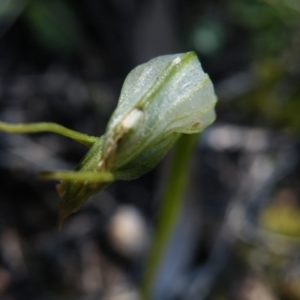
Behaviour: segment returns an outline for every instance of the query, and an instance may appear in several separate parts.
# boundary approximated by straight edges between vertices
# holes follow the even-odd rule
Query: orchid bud
[[[161,159],[172,146],[180,134],[192,134],[200,132],[215,120],[215,114],[214,107],[217,100],[212,83],[208,75],[204,73],[195,52],[189,52],[184,54],[167,55],[155,58],[137,67],[130,72],[125,81],[122,89],[118,104],[109,121],[105,134],[94,145],[80,164],[76,167],[75,171],[79,172],[112,173],[115,179],[133,179],[151,170]],[[85,182],[64,180],[57,188],[62,199],[60,214],[61,221],[70,214],[78,210],[87,199],[91,195],[106,187],[109,183],[97,179],[96,173],[94,180],[86,180]]]
[[[116,171],[121,168],[130,171],[126,166],[141,156],[156,160],[156,156],[160,157],[167,152],[178,133],[184,133],[188,134],[200,132],[214,121],[215,117],[214,107],[217,99],[215,95],[212,83],[207,74],[204,73],[195,52],[189,52],[184,54],[167,55],[155,58],[146,63],[139,66],[130,72],[125,81],[122,89],[118,105],[111,117],[106,130],[102,156],[103,170]]]

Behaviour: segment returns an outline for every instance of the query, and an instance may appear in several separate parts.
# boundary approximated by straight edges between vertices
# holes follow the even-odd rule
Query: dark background
[[[194,155],[188,190],[181,216],[153,289],[156,299],[234,299],[239,300],[300,299],[300,209],[299,198],[300,64],[300,2],[296,0],[226,0],[222,1],[170,0],[50,0],[0,0],[0,120],[13,123],[51,121],[88,134],[100,136],[117,102],[121,86],[128,72],[136,66],[158,55],[194,51],[214,83],[219,100],[217,107],[217,122],[205,131]],[[145,256],[150,244],[164,181],[168,159],[148,174],[134,181],[116,183],[87,202],[81,211],[67,220],[59,233],[56,226],[59,202],[54,183],[37,180],[36,174],[40,171],[73,168],[86,151],[86,147],[54,134],[12,135],[0,133],[0,299],[8,300],[23,299],[139,299],[138,292],[144,268]]]

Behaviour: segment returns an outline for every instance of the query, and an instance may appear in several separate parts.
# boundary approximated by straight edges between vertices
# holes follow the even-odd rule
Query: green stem
[[[153,291],[153,286],[156,275],[171,235],[178,220],[182,206],[186,184],[188,179],[188,171],[190,158],[195,145],[199,138],[199,134],[194,134],[192,135],[182,135],[175,146],[169,176],[167,180],[166,187],[163,195],[158,217],[158,221],[154,238],[148,259],[146,267],[145,275],[141,293],[142,293],[142,299],[151,299],[151,291]]]
[[[69,181],[90,182],[113,182],[115,179],[113,173],[109,172],[97,172],[67,171],[61,171],[59,172],[44,172],[39,174],[39,178],[48,180],[51,179],[65,180]]]
[[[91,147],[98,138],[99,137],[90,136],[67,128],[58,124],[54,123],[40,122],[41,123],[18,124],[11,124],[0,121],[0,131],[4,131],[10,133],[31,133],[46,132],[50,132],[62,135],[72,139],[89,147]]]

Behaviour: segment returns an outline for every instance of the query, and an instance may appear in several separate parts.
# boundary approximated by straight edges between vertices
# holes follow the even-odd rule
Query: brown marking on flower
[[[199,121],[200,122],[195,122],[192,126],[192,128],[196,128],[200,126],[201,122]]]

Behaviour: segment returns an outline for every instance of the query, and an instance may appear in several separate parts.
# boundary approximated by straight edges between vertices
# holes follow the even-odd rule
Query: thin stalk
[[[46,132],[50,132],[65,136],[85,145],[91,147],[98,138],[99,137],[90,136],[67,128],[61,125],[55,123],[47,122],[34,123],[24,124],[11,124],[0,121],[0,131],[4,131],[10,133],[31,133]]]
[[[188,174],[189,164],[192,152],[199,138],[199,134],[186,135],[181,136],[175,146],[171,164],[169,176],[167,180],[166,187],[162,199],[159,210],[157,226],[152,245],[146,266],[144,281],[142,285],[142,299],[151,299],[151,294],[153,291],[153,287],[156,276],[158,270],[165,251],[171,236],[179,217],[183,202],[186,185],[188,178]]]
[[[59,172],[44,172],[39,174],[39,178],[44,179],[54,179],[84,182],[113,182],[115,179],[113,173],[109,172],[93,172],[65,171],[61,171]]]

